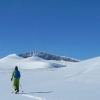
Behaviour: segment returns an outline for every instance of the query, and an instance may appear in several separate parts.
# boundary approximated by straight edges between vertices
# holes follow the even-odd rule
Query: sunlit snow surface
[[[31,57],[26,59],[24,58],[19,57],[14,54],[13,54],[1,59],[0,60],[0,99],[3,100],[100,100],[100,57],[98,57],[91,59],[83,61],[76,63],[72,63],[61,61],[49,61],[45,60],[35,57]],[[19,69],[21,73],[21,78],[20,83],[21,85],[20,90],[20,94],[15,94],[11,93],[13,90],[12,86],[12,82],[10,81],[11,77],[11,73],[16,65],[19,66]],[[55,66],[56,65],[63,65],[62,67],[58,68],[54,68]],[[21,92],[24,91],[23,93]]]

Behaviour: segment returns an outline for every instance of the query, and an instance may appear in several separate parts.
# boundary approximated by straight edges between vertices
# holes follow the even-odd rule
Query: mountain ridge
[[[79,62],[81,61],[76,59],[63,56],[59,56],[47,53],[39,51],[33,51],[31,52],[24,53],[22,54],[18,54],[19,57],[28,58],[29,57],[36,56],[46,60],[55,60],[62,61],[60,60],[71,62]]]

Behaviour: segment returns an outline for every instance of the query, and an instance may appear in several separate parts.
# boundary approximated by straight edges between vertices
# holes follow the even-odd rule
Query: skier
[[[13,79],[13,85],[15,92],[15,94],[19,92],[19,82],[21,75],[20,76],[20,71],[18,70],[18,66],[15,66],[15,69],[12,73],[11,82]]]

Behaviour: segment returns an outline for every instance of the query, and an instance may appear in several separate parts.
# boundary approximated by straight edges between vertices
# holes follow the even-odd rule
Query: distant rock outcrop
[[[72,58],[66,57],[58,56],[51,54],[46,53],[37,51],[32,51],[34,52],[23,53],[25,54],[19,54],[18,56],[25,58],[32,57],[32,56],[36,56],[46,60],[57,60],[62,61],[60,60],[71,62],[78,62],[80,61]]]

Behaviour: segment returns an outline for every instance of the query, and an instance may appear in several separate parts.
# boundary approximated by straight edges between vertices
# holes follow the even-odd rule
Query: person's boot
[[[15,94],[17,94],[17,90],[15,90]]]

